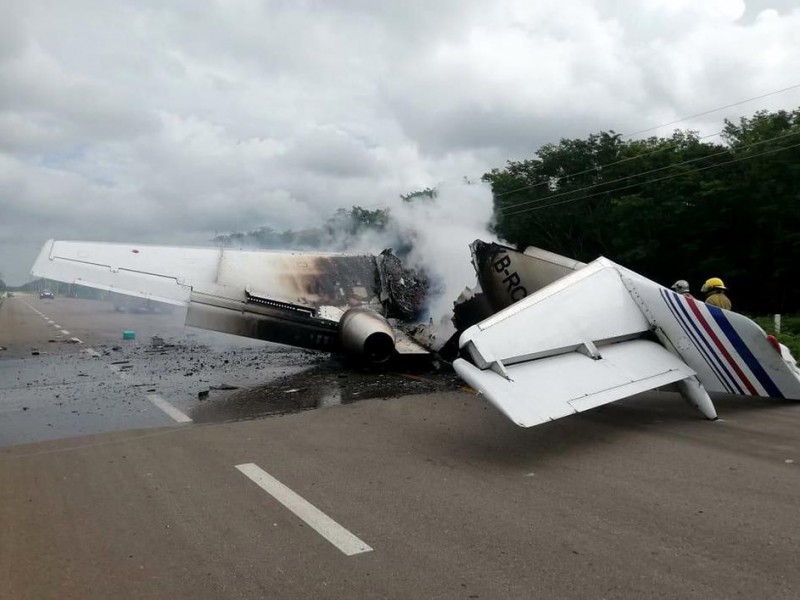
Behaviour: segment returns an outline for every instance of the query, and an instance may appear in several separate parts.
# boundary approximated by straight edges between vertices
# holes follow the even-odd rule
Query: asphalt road
[[[338,364],[302,352],[245,340],[183,330],[171,315],[117,315],[101,303],[12,297],[0,311],[0,394],[0,513],[0,598],[797,598],[800,594],[800,404],[729,398],[715,399],[721,421],[706,422],[674,394],[651,393],[529,430],[518,429],[473,394],[457,391],[448,375],[406,374],[367,375],[340,371]],[[282,498],[305,517],[304,521],[276,499],[236,467],[253,463],[330,518],[330,523],[316,519],[298,499]],[[347,531],[365,551],[348,555],[339,548]],[[123,328],[137,331],[133,344],[120,341]],[[172,407],[192,421],[178,422],[162,406]],[[163,337],[165,345],[152,346],[152,335]]]

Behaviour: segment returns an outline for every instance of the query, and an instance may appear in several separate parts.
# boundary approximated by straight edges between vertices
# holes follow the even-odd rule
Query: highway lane
[[[390,373],[376,375],[344,370],[341,364],[328,356],[266,342],[183,327],[183,313],[155,314],[117,313],[108,302],[69,299],[40,300],[35,296],[10,297],[0,312],[0,345],[8,348],[0,353],[0,446],[92,433],[174,424],[175,420],[202,423],[246,419],[375,397],[392,397],[406,392],[455,387],[456,378],[450,374],[435,380],[427,376],[412,378]],[[123,340],[122,331],[134,331],[135,340]]]
[[[0,356],[0,446],[91,433],[174,424],[175,420],[152,402],[152,395],[181,405],[184,411],[192,411],[199,403],[198,394],[215,386],[225,386],[231,379],[241,386],[257,383],[306,368],[296,351],[257,341],[208,332],[184,330],[180,311],[163,314],[127,314],[115,312],[111,303],[63,298],[43,300],[31,295],[8,298],[0,311],[0,345],[6,348]],[[123,340],[122,331],[134,331],[135,340]],[[151,340],[154,335],[164,342],[155,347]],[[216,391],[210,400],[220,400],[224,393]]]
[[[517,429],[475,395],[450,391],[367,401],[268,418],[178,425],[154,406],[163,426],[7,446],[0,452],[0,598],[345,598],[666,598],[797,597],[800,586],[800,513],[796,508],[800,482],[800,404],[718,398],[722,422],[706,422],[674,394],[649,394],[530,430]],[[348,556],[236,469],[249,462],[260,467],[373,549]],[[154,355],[144,341],[127,354],[137,377],[146,377],[147,365],[163,360],[176,369],[160,392],[191,416],[197,413],[176,395],[180,382],[194,394],[195,378],[213,379],[208,362],[193,360],[197,373],[186,377],[180,353]],[[77,387],[104,374],[124,387],[103,397],[135,392],[104,363],[117,355],[110,330],[106,349],[97,337],[98,358],[84,358],[79,344],[57,344],[53,358],[97,367],[75,380]],[[284,396],[311,396],[332,381],[297,369]],[[41,360],[12,347],[12,358],[0,358],[0,365]],[[3,387],[3,402],[16,394]],[[223,346],[213,352],[240,352]],[[259,380],[268,386],[271,372]]]

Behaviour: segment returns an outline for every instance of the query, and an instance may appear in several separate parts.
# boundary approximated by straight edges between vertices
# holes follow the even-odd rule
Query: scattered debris
[[[164,339],[161,337],[156,335],[151,337],[151,346],[155,348],[160,348],[164,346],[165,344]]]
[[[387,305],[387,316],[405,319],[416,319],[422,313],[430,285],[425,275],[404,266],[401,260],[395,255],[391,249],[385,249],[376,259],[378,270],[378,277],[382,291],[380,300]]]
[[[135,338],[135,332],[130,330],[126,330],[122,332],[122,339],[125,340],[134,340]]]
[[[795,461],[792,459],[786,459],[784,462],[787,464],[793,464]]]

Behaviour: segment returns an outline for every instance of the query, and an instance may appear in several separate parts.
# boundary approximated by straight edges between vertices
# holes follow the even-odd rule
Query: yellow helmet
[[[705,293],[711,291],[715,289],[725,290],[727,289],[721,279],[717,277],[713,277],[706,280],[701,289],[701,292]]]

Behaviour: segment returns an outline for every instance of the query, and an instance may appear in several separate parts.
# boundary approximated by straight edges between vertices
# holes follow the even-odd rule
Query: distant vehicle
[[[39,297],[41,299],[52,299],[54,298],[54,294],[50,291],[49,290],[45,290],[40,292]]]

